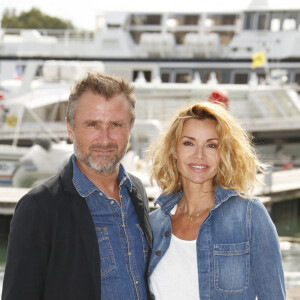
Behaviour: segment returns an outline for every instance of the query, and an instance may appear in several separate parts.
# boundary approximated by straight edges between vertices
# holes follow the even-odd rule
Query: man
[[[145,273],[152,241],[152,235],[148,215],[148,203],[145,191],[139,179],[126,173],[120,161],[125,154],[130,134],[135,118],[135,99],[133,95],[133,87],[120,78],[98,73],[89,73],[84,79],[77,83],[70,95],[66,121],[69,137],[73,141],[75,154],[61,172],[27,194],[19,201],[11,224],[2,296],[2,300],[31,300],[35,299],[52,300],[147,299],[148,292],[145,277]]]

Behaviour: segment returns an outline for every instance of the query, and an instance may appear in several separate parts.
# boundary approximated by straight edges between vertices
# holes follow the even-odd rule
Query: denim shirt
[[[102,191],[95,186],[79,169],[75,162],[75,156],[73,156],[73,182],[76,189],[81,196],[85,198],[93,219],[98,240],[101,270],[101,299],[111,299],[115,300],[122,299],[147,299],[145,280],[145,271],[147,260],[147,256],[149,247],[142,230],[140,227],[136,213],[128,192],[132,190],[132,185],[127,173],[125,172],[124,168],[120,163],[118,179],[120,190],[120,195],[121,207],[115,199],[110,198]]]
[[[196,240],[199,290],[201,300],[253,300],[257,298],[261,300],[285,300],[284,274],[278,236],[274,225],[264,205],[258,199],[246,199],[239,197],[235,191],[227,190],[217,187],[215,191],[215,205],[199,228]],[[149,283],[153,271],[168,249],[170,243],[172,228],[170,211],[182,197],[183,191],[178,194],[161,195],[156,202],[161,207],[149,214],[154,236],[153,248],[149,268]]]

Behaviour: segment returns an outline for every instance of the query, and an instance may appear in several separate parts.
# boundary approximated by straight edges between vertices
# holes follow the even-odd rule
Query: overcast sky
[[[95,28],[96,15],[106,11],[138,11],[142,12],[147,11],[188,11],[192,12],[203,11],[236,11],[244,9],[250,4],[251,0],[165,0],[87,0],[83,1],[65,0],[0,0],[0,16],[1,18],[4,8],[15,8],[18,13],[29,10],[33,7],[39,8],[42,12],[52,16],[62,18],[65,20],[70,20],[76,27],[91,30]],[[273,2],[284,4],[285,8],[289,8],[289,3],[296,3],[300,0],[256,0],[254,1]]]

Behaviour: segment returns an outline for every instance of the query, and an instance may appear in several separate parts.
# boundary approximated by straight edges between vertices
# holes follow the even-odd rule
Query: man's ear
[[[73,139],[74,135],[73,130],[70,124],[70,123],[67,118],[65,118],[66,126],[67,126],[67,130],[69,138],[71,141],[72,143],[73,141]]]

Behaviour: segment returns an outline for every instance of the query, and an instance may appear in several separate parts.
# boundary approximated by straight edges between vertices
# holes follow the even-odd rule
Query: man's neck
[[[114,199],[120,204],[119,191],[119,183],[117,179],[118,179],[119,167],[116,167],[114,171],[110,173],[100,173],[88,167],[77,159],[76,158],[76,163],[82,173],[84,173],[87,178],[98,188],[104,192],[107,196]]]

